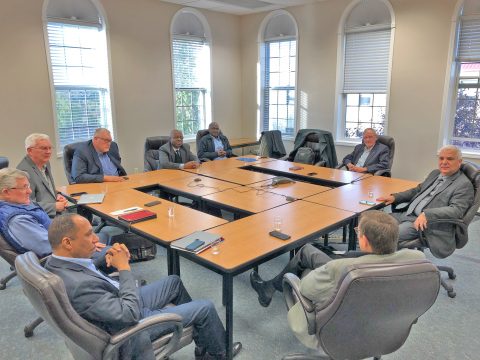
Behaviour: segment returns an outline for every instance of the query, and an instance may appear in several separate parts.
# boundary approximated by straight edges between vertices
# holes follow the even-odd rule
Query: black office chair
[[[64,284],[61,278],[40,266],[37,257],[31,251],[17,257],[15,262],[18,274],[25,294],[36,310],[52,328],[55,332],[64,338],[67,346],[75,359],[103,359],[114,360],[119,358],[119,349],[121,345],[127,342],[134,336],[159,324],[169,325],[173,328],[172,332],[154,341],[152,345],[157,359],[166,359],[171,354],[182,347],[190,344],[193,338],[193,325],[186,328],[182,327],[181,317],[175,314],[162,314],[149,317],[142,320],[137,324],[118,333],[111,335],[82,318],[72,307],[66,292]]]
[[[283,360],[348,359],[352,360],[372,357],[378,359],[399,349],[405,342],[413,325],[436,301],[440,285],[440,277],[437,268],[426,259],[408,262],[376,264],[359,264],[348,267],[340,279],[332,299],[322,305],[316,305],[302,295],[299,288],[300,280],[296,275],[289,273],[284,276],[283,283],[284,293],[288,310],[298,302],[305,312],[308,325],[308,334],[316,336],[319,346],[319,355],[294,354],[285,356]]]
[[[145,141],[144,150],[144,171],[146,172],[156,170],[158,169],[159,153],[158,149],[163,145],[169,142],[170,138],[169,136],[156,136],[152,137],[147,137]]]
[[[313,150],[314,156],[311,164],[324,167],[335,168],[338,163],[332,133],[327,131],[314,129],[300,129],[295,137],[294,148],[287,158],[288,161],[297,161],[298,159],[297,154],[300,148],[309,148]]]
[[[265,156],[271,158],[280,159],[286,156],[286,151],[283,143],[281,131],[277,130],[271,130],[267,131],[263,131],[259,140],[260,144],[258,154],[260,156]]]
[[[9,163],[9,161],[7,157],[0,156],[0,169],[2,169],[8,167]]]
[[[377,140],[380,143],[387,146],[389,149],[389,161],[388,168],[386,169],[376,171],[373,175],[378,176],[392,177],[391,176],[391,171],[393,164],[394,157],[395,151],[395,143],[394,138],[386,135],[378,135]],[[340,168],[346,167],[343,163],[336,167],[338,168],[336,169],[342,169]]]
[[[63,151],[63,157],[64,169],[67,180],[69,184],[74,184],[75,182],[71,174],[72,165],[73,157],[75,151],[80,145],[84,143],[85,142],[75,142],[77,143],[73,143],[65,145]]]
[[[6,289],[7,283],[17,275],[15,267],[15,258],[19,255],[16,251],[4,238],[0,233],[0,255],[10,266],[10,273],[6,276],[0,279],[0,290]],[[24,331],[25,337],[31,337],[35,328],[44,320],[42,318],[38,318],[29,324],[25,326]],[[40,260],[40,264],[44,264],[47,258],[46,257]]]
[[[451,224],[454,228],[456,249],[461,249],[466,245],[469,239],[468,236],[468,227],[475,216],[480,206],[480,168],[473,163],[466,161],[461,165],[460,169],[472,183],[474,188],[474,201],[472,205],[465,214],[462,219],[447,219],[429,220],[428,225],[428,229],[435,228],[435,224]],[[419,238],[409,241],[402,242],[399,246],[405,248],[412,248],[424,251],[425,249],[430,248],[429,243],[429,231],[423,232],[419,231]],[[450,280],[457,278],[453,268],[439,264],[438,269],[447,273]],[[456,295],[452,285],[448,284],[442,278],[441,283],[442,287],[446,290],[449,297],[454,298]],[[441,257],[433,252],[432,253],[436,258]],[[396,211],[395,207],[393,210]]]

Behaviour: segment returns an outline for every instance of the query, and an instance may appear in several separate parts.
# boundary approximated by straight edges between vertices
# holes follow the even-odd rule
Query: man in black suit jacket
[[[377,135],[374,129],[370,128],[364,129],[362,143],[356,146],[355,147],[353,152],[345,157],[342,162],[350,171],[365,173],[374,173],[379,170],[387,169],[389,164],[389,148],[385,145],[377,142]]]
[[[57,193],[54,180],[52,174],[49,160],[53,152],[52,144],[48,135],[35,133],[28,136],[25,140],[25,146],[27,154],[17,166],[17,169],[24,171],[28,173],[31,192],[30,199],[35,202],[52,218],[66,209],[67,201],[65,197]]]
[[[130,255],[125,245],[116,243],[107,252],[105,258],[107,265],[116,268],[119,272],[119,282],[107,277],[97,270],[96,266],[90,259],[98,239],[92,230],[90,223],[84,218],[75,214],[64,214],[54,219],[49,229],[49,240],[53,250],[52,257],[46,262],[46,268],[63,279],[69,299],[73,307],[83,318],[110,333],[115,333],[135,324],[143,318],[160,313],[174,313],[182,316],[183,327],[193,325],[194,329],[193,337],[196,344],[195,359],[225,359],[225,331],[213,304],[207,300],[192,300],[178,276],[170,276],[137,289],[129,264]],[[123,346],[122,353],[134,359],[155,359],[150,339],[153,340],[168,332],[168,328],[160,326],[142,333],[128,346]],[[234,346],[234,353],[238,353],[242,345],[237,342]],[[168,303],[176,305],[167,308]]]
[[[71,173],[72,177],[76,183],[113,182],[123,181],[126,172],[121,165],[121,158],[119,152],[118,145],[113,141],[109,130],[104,128],[98,128],[95,132],[92,140],[87,141],[81,146],[76,149],[73,156]]]
[[[217,122],[211,122],[208,127],[209,134],[202,137],[199,141],[199,147],[197,151],[198,158],[203,159],[215,160],[218,159],[223,159],[231,157],[233,154],[232,148],[228,140],[228,138],[221,133],[219,126]]]

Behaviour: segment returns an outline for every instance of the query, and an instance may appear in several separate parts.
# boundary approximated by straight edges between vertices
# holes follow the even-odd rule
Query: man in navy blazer
[[[198,158],[203,159],[215,160],[219,159],[223,159],[231,157],[233,153],[232,148],[228,140],[228,138],[221,133],[219,126],[217,122],[211,122],[208,127],[209,134],[202,137],[199,141],[199,147],[197,151]]]
[[[342,163],[351,171],[366,173],[374,173],[379,170],[387,169],[389,164],[389,148],[385,145],[377,142],[377,135],[374,129],[368,128],[363,131],[363,139],[362,144],[355,146],[354,151],[343,159]]]
[[[119,152],[118,145],[113,141],[109,130],[104,128],[98,128],[95,132],[92,140],[87,141],[76,149],[73,156],[71,175],[76,183],[114,182],[123,181],[126,172],[121,165],[121,158]]]
[[[89,222],[84,218],[75,214],[64,214],[54,219],[49,229],[49,240],[53,250],[53,254],[46,264],[46,269],[59,276],[64,282],[68,296],[73,307],[81,317],[110,333],[114,334],[125,328],[136,324],[140,320],[149,316],[162,313],[174,313],[182,316],[183,327],[194,326],[193,337],[196,344],[195,359],[226,359],[225,344],[225,330],[212,302],[205,300],[192,300],[179,277],[174,275],[166,277],[137,289],[129,264],[130,254],[125,245],[116,243],[107,252],[105,259],[108,266],[116,268],[119,272],[119,281],[113,280],[97,270],[96,265],[90,258],[98,241]],[[122,346],[121,352],[122,358],[141,359],[155,359],[150,339],[154,340],[170,330],[160,325],[139,334],[132,342]],[[234,343],[234,355],[240,351],[241,343]]]

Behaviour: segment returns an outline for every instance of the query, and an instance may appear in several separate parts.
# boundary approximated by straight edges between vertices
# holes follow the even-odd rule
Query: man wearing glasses
[[[359,225],[357,230],[360,252],[345,253],[344,258],[333,259],[310,244],[304,245],[277,276],[268,281],[262,280],[256,271],[252,271],[250,278],[252,287],[258,294],[258,300],[263,307],[268,307],[276,290],[282,291],[282,281],[284,273],[293,273],[301,278],[300,289],[302,294],[313,302],[316,307],[328,302],[335,293],[345,269],[351,265],[365,263],[384,263],[408,261],[425,258],[424,254],[417,250],[404,249],[397,251],[398,233],[399,229],[396,220],[386,213],[376,210],[371,210],[363,213],[360,217]],[[305,346],[317,349],[317,340],[315,335],[309,335],[304,310],[298,304],[289,309],[288,320],[290,326],[297,337]]]
[[[17,169],[24,171],[29,175],[31,193],[30,194],[30,199],[35,202],[52,218],[66,210],[67,200],[63,196],[57,193],[49,161],[53,152],[52,144],[48,135],[35,133],[28,136],[25,140],[26,155],[17,166]]]
[[[118,145],[113,141],[109,130],[104,128],[99,128],[95,131],[93,139],[85,142],[75,150],[73,157],[71,175],[76,183],[120,182],[124,180],[126,172],[121,165],[121,158],[119,152]]]

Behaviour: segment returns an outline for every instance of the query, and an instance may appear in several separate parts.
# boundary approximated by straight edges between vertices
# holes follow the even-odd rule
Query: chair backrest
[[[202,138],[208,134],[209,134],[209,130],[207,129],[198,130],[198,131],[196,135],[196,148],[198,153],[199,147],[199,143],[201,138]]]
[[[338,164],[334,142],[331,132],[317,129],[302,129],[298,131],[294,141],[294,148],[289,155],[288,160],[293,161],[299,148],[304,147],[310,147],[315,153],[315,164],[326,167],[335,168]]]
[[[75,182],[71,175],[71,173],[73,157],[75,150],[85,142],[75,142],[77,143],[73,143],[65,145],[63,151],[63,157],[64,169],[67,180],[69,184],[74,184]]]
[[[102,330],[91,324],[80,316],[72,307],[66,292],[64,284],[61,278],[45,269],[41,266],[37,257],[33,252],[28,252],[16,257],[15,266],[25,294],[37,312],[54,330],[58,334],[64,338],[67,345],[75,359],[102,359],[103,353],[109,342],[110,335]]]
[[[159,159],[159,153],[158,149],[163,145],[170,141],[170,136],[155,136],[153,137],[147,137],[145,141],[144,150],[144,170],[145,172],[149,171],[156,170],[158,165],[157,163]]]
[[[400,348],[408,337],[411,327],[421,315],[425,313],[434,303],[438,295],[440,284],[440,276],[437,268],[427,260],[418,260],[410,262],[383,264],[360,264],[347,268],[342,279],[339,284],[335,296],[328,305],[321,309],[316,310],[316,332],[320,345],[327,354],[334,359],[361,359],[388,354]]]
[[[12,246],[6,241],[4,237],[0,234],[0,256],[9,263],[10,266],[14,266],[15,258],[16,258],[18,254]]]
[[[386,145],[389,149],[389,160],[388,169],[392,169],[395,151],[395,142],[393,137],[385,135],[378,135],[377,141],[382,144]]]
[[[8,167],[9,163],[9,161],[7,157],[0,156],[0,169]]]
[[[261,156],[265,156],[278,159],[283,157],[287,154],[283,142],[281,132],[280,130],[270,130],[268,131],[263,131],[259,140],[260,144],[259,155]]]

